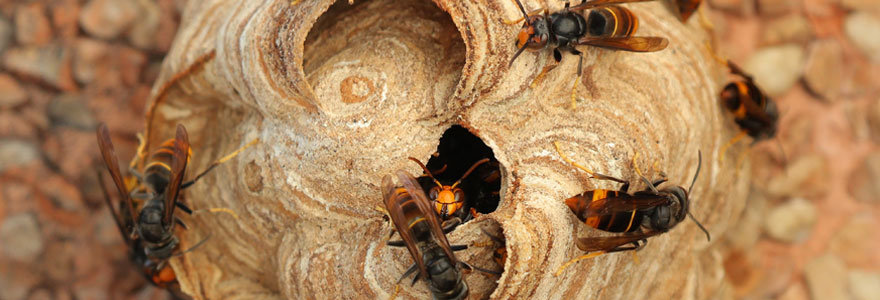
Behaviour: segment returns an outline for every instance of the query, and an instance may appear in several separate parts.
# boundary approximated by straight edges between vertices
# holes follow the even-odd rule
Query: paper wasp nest
[[[671,299],[707,298],[718,293],[723,274],[719,242],[743,208],[748,171],[736,173],[733,163],[719,164],[717,151],[735,132],[735,126],[716,99],[726,71],[712,59],[705,45],[709,37],[694,17],[685,26],[662,1],[626,5],[640,17],[639,34],[669,38],[669,48],[656,53],[631,53],[584,46],[584,77],[575,84],[577,57],[569,54],[532,89],[529,85],[545,64],[552,63],[551,51],[526,52],[508,69],[519,25],[502,23],[522,16],[512,1],[502,0],[479,4],[463,1],[389,0],[361,1],[304,1],[292,6],[285,0],[209,1],[188,0],[182,24],[157,86],[201,55],[215,48],[216,58],[175,86],[152,120],[151,144],[172,136],[175,123],[187,126],[194,152],[188,171],[194,172],[256,137],[262,142],[219,167],[183,194],[192,208],[226,207],[238,212],[238,220],[221,213],[184,216],[191,229],[178,229],[184,249],[211,235],[205,245],[172,261],[184,291],[203,299],[387,299],[397,280],[413,261],[405,249],[384,245],[392,226],[375,207],[382,205],[381,177],[398,169],[421,175],[420,168],[405,158],[412,156],[425,161],[434,153],[444,132],[455,124],[465,127],[493,150],[503,172],[498,209],[462,225],[449,235],[450,243],[473,245],[467,250],[456,252],[458,259],[486,269],[501,270],[492,259],[493,247],[473,246],[489,239],[479,229],[504,233],[508,255],[501,277],[474,272],[466,275],[472,298],[519,299]],[[595,180],[561,160],[551,142],[558,141],[572,159],[598,171],[634,182],[634,189],[642,189],[630,162],[637,151],[639,164],[649,178],[658,178],[654,163],[670,177],[670,184],[687,186],[697,166],[697,151],[703,151],[703,168],[691,195],[691,212],[703,221],[714,237],[710,244],[692,221],[685,221],[668,233],[652,238],[636,259],[629,252],[606,255],[577,263],[558,277],[552,274],[565,262],[582,254],[574,245],[576,237],[610,235],[581,224],[562,202],[565,198],[596,188],[618,189],[619,184]],[[424,282],[410,287],[408,278],[399,295],[409,299],[430,297]],[[549,4],[552,12],[562,8],[564,1],[525,1],[527,11]],[[573,83],[581,100],[574,110],[568,106]]]

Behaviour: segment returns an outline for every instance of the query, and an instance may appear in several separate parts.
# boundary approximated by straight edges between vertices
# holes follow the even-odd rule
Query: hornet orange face
[[[465,202],[465,193],[459,188],[457,188],[458,184],[471,173],[480,165],[489,161],[489,159],[485,158],[477,162],[473,165],[452,185],[444,185],[434,178],[431,171],[429,171],[425,165],[415,158],[409,156],[409,159],[417,163],[431,179],[435,182],[437,186],[432,188],[429,194],[429,197],[436,213],[444,220],[460,211]]]

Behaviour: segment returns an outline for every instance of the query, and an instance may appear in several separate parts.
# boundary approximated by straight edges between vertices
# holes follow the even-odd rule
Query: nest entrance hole
[[[352,4],[344,0],[334,2],[316,21],[306,37],[303,50],[303,70],[309,83],[315,90],[317,96],[333,98],[324,100],[340,106],[369,102],[381,92],[383,86],[417,86],[424,82],[429,85],[420,88],[428,91],[441,101],[452,97],[461,75],[466,59],[466,48],[460,32],[453,22],[451,16],[429,0],[388,0],[356,1]]]
[[[473,208],[477,213],[486,214],[493,212],[497,209],[500,201],[501,174],[500,165],[496,159],[492,150],[479,138],[463,127],[456,125],[445,131],[440,140],[437,151],[431,156],[426,165],[428,169],[432,171],[434,177],[443,184],[451,184],[460,179],[463,174],[477,162],[488,157],[489,162],[481,164],[472,173],[462,180],[459,186],[466,194],[465,209]],[[427,177],[420,177],[419,182],[428,190],[436,184]]]

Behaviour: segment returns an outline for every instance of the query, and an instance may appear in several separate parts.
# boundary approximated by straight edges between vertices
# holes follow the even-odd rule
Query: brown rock
[[[767,183],[767,191],[770,196],[779,198],[783,197],[802,196],[817,196],[822,190],[822,182],[826,180],[827,174],[826,170],[827,166],[826,160],[822,156],[814,154],[800,156],[794,161],[789,163],[782,175],[772,177]]]
[[[19,84],[16,79],[9,75],[8,74],[0,73],[0,108],[8,108],[20,105],[27,100],[27,94],[23,88]]]
[[[121,77],[123,84],[127,87],[133,86],[139,83],[141,73],[147,62],[147,58],[144,53],[133,48],[128,47],[124,47],[118,50],[118,62],[119,66],[117,71]]]
[[[83,8],[79,17],[79,23],[86,32],[92,36],[104,39],[112,39],[118,37],[127,30],[138,16],[138,6],[133,0],[90,0]]]
[[[812,33],[808,22],[804,16],[800,14],[789,14],[789,15],[771,20],[764,27],[761,37],[761,41],[763,45],[773,45],[785,43],[795,43],[799,44],[804,43],[812,37]]]
[[[73,41],[79,34],[80,27],[78,23],[78,18],[80,11],[80,1],[76,0],[56,0],[51,7],[51,17],[57,38],[66,41]]]
[[[880,98],[876,98],[868,108],[867,116],[868,125],[870,132],[872,138],[874,142],[880,144]],[[858,194],[856,197],[859,198]]]
[[[5,256],[17,260],[25,262],[33,262],[42,252],[44,248],[43,234],[41,232],[36,218],[31,213],[24,213],[7,217],[0,225],[0,238],[3,242],[0,246]]]
[[[0,54],[2,54],[12,43],[13,34],[13,30],[12,26],[8,20],[0,13]]]
[[[712,7],[721,10],[734,13],[741,15],[746,15],[754,11],[754,1],[732,0],[711,0],[707,3]]]
[[[805,287],[800,282],[796,282],[788,287],[776,300],[801,300],[808,299],[809,295]]]
[[[43,47],[21,47],[10,49],[3,54],[2,61],[3,65],[10,71],[35,79],[39,80],[57,89],[68,91],[77,89],[71,73],[71,58],[68,50],[58,44],[50,44]]]
[[[11,138],[15,138],[24,139],[37,137],[37,131],[32,125],[28,123],[28,120],[15,111],[11,110],[0,110],[0,136]]]
[[[825,254],[810,261],[805,268],[805,275],[810,293],[812,299],[848,299],[846,288],[847,283],[844,279],[847,275],[844,263],[837,257],[832,254]]]
[[[136,0],[139,7],[139,15],[132,25],[128,34],[128,38],[132,45],[138,48],[151,50],[156,48],[156,40],[158,31],[160,27],[161,13],[159,6],[155,1]]]
[[[880,34],[876,34],[880,31],[880,18],[873,14],[866,12],[860,11],[849,14],[846,18],[844,25],[845,32],[850,41],[858,47],[862,52],[876,63],[880,63]]]
[[[12,270],[0,272],[0,298],[5,299],[25,299],[31,291],[31,289],[39,283],[42,279],[38,273],[26,268],[12,268]],[[44,299],[49,299],[52,297],[41,298]]]
[[[97,148],[93,130],[83,130],[66,127],[52,129],[51,137],[47,138],[43,146],[43,150],[46,154],[47,158],[54,162],[61,170],[63,174],[72,178],[79,178],[84,171],[88,170],[93,162],[94,155]]]
[[[840,91],[844,75],[843,51],[838,42],[830,39],[818,40],[811,43],[808,57],[804,71],[804,79],[808,87],[811,91],[827,101],[834,101],[839,99]]]
[[[880,240],[880,229],[878,229],[879,224],[868,214],[860,214],[852,217],[850,221],[836,233],[830,242],[830,251],[843,260],[847,265],[856,266],[870,265],[875,257],[876,249],[875,241]]]
[[[844,8],[855,11],[872,11],[875,13],[880,13],[880,2],[873,0],[840,0],[840,3]]]
[[[798,2],[793,0],[757,0],[757,6],[758,12],[762,15],[777,15],[787,13],[793,11],[798,4]]]
[[[0,139],[0,172],[2,172],[9,168],[16,166],[27,164],[39,157],[39,153],[37,147],[32,143],[27,141],[15,139]]]
[[[763,48],[754,53],[748,60],[744,66],[745,70],[753,75],[758,84],[766,92],[771,96],[780,95],[789,89],[797,80],[801,75],[804,52],[801,46],[794,44],[785,44],[783,45]]]
[[[880,69],[871,64],[856,64],[854,68],[852,80],[849,80],[844,83],[845,89],[848,95],[853,95],[857,96],[866,94],[870,95],[875,94],[880,90],[880,85],[876,84],[876,79],[880,77]]]
[[[855,300],[869,300],[876,299],[880,293],[880,272],[872,271],[853,270],[848,273],[848,281],[849,291]]]
[[[105,62],[110,51],[110,46],[105,42],[98,40],[86,38],[81,38],[76,41],[74,58],[72,64],[74,77],[78,82],[86,84],[90,83],[96,78],[96,69],[107,64],[101,64],[98,62]]]
[[[17,7],[14,18],[16,34],[16,39],[19,44],[27,46],[43,46],[49,43],[52,39],[52,29],[48,17],[46,16],[44,3],[39,2],[33,2],[26,4],[21,4]]]
[[[72,94],[64,94],[53,99],[49,104],[47,113],[51,121],[54,126],[67,126],[78,129],[91,132],[97,125],[94,117],[81,96]]]
[[[869,204],[875,204],[880,203],[880,185],[876,184],[880,181],[880,153],[870,153],[865,159],[865,162],[858,167],[857,171],[853,172],[848,182],[850,194],[857,200]],[[875,127],[871,129],[875,135],[880,134],[880,124],[871,124]],[[880,116],[880,105],[874,105],[873,107],[876,111],[877,116]]]
[[[807,200],[800,198],[795,198],[774,208],[768,213],[764,223],[764,228],[768,235],[774,239],[789,243],[796,243],[807,239],[817,219],[817,212],[815,206]]]

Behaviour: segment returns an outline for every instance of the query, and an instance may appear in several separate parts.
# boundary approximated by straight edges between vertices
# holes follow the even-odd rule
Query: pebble
[[[757,6],[758,12],[762,15],[777,15],[787,13],[792,11],[800,3],[794,0],[757,0]]]
[[[0,173],[11,167],[28,164],[30,162],[38,158],[39,154],[37,146],[33,143],[17,139],[4,139],[0,138]]]
[[[802,198],[795,198],[774,208],[769,212],[765,220],[764,225],[765,230],[770,237],[783,242],[792,243],[800,242],[807,239],[812,230],[813,225],[817,222],[817,212],[815,206],[810,202]]]
[[[804,79],[808,87],[811,91],[827,101],[833,102],[838,100],[844,75],[843,50],[838,42],[830,39],[824,40],[817,40],[811,43],[809,53],[804,71]]]
[[[768,22],[764,27],[764,31],[761,35],[761,41],[763,45],[773,45],[785,43],[794,43],[801,44],[806,42],[813,36],[808,22],[805,17],[800,14],[793,14],[787,16],[781,17]]]
[[[717,9],[742,15],[746,15],[753,11],[754,7],[753,1],[733,0],[710,0],[709,3],[712,8],[717,8]]]
[[[31,295],[36,294],[32,290],[42,279],[37,272],[23,268],[12,268],[12,270],[7,270],[3,272],[0,272],[0,299],[25,299],[30,292]],[[41,299],[51,299],[49,296]]]
[[[156,43],[157,33],[160,27],[161,16],[161,12],[157,2],[155,1],[138,1],[139,9],[139,16],[132,25],[128,33],[128,40],[137,48],[149,50],[155,48]]]
[[[3,66],[8,69],[23,75],[41,79],[46,83],[57,89],[68,91],[74,90],[77,88],[72,76],[71,65],[69,50],[58,44],[50,44],[43,47],[18,47],[10,49],[4,53],[2,60]]]
[[[80,96],[76,94],[63,94],[53,99],[49,104],[47,113],[54,126],[66,126],[89,131],[93,130],[97,125],[93,115],[87,106],[84,99]]]
[[[39,2],[30,2],[32,3],[18,5],[14,15],[14,19],[16,34],[16,39],[19,44],[29,46],[42,46],[48,44],[52,39],[52,29],[48,17],[46,16],[44,3]]]
[[[13,29],[9,21],[0,13],[0,55],[12,44],[13,33]]]
[[[790,285],[776,300],[797,300],[808,299],[808,293],[803,285],[803,284],[796,282]]]
[[[8,74],[0,73],[0,108],[9,108],[17,106],[23,103],[27,100],[27,94],[23,88],[22,89],[17,80]]]
[[[878,295],[880,295],[880,272],[876,272],[857,270],[853,270],[848,273],[848,283],[850,292],[854,300],[872,300],[877,299]]]
[[[37,136],[38,132],[35,127],[28,123],[28,120],[26,119],[17,111],[0,109],[0,135],[9,138],[28,138]]]
[[[31,213],[23,213],[21,214],[13,215],[6,218],[0,226],[0,238],[3,242],[1,247],[5,256],[19,261],[28,262],[32,262],[40,255],[44,248],[43,234],[40,231],[36,218]]]
[[[807,263],[804,271],[809,291],[812,299],[849,299],[848,295],[846,291],[846,282],[844,279],[847,275],[846,267],[840,259],[831,254],[826,254],[813,259]]]
[[[61,127],[53,129],[50,135],[45,138],[42,149],[46,157],[58,166],[62,174],[70,178],[79,178],[85,174],[94,167],[92,164],[98,161],[96,157],[97,148],[93,129],[76,129],[69,127]],[[76,194],[78,199],[81,194],[75,191],[70,191]],[[72,197],[60,195],[66,199]],[[47,193],[52,193],[50,189]]]
[[[868,204],[876,204],[880,203],[880,185],[875,183],[880,182],[880,152],[875,152],[870,154],[865,158],[865,162],[858,167],[857,171],[853,172],[848,182],[850,194],[858,201]],[[871,124],[876,127],[872,129],[875,135],[880,135],[880,124]],[[878,111],[876,112],[880,117],[880,104],[875,104],[874,109]]]
[[[75,53],[72,66],[74,78],[79,82],[85,84],[93,82],[96,77],[96,69],[101,65],[100,62],[106,60],[110,50],[110,46],[106,43],[99,40],[87,38],[81,38],[76,41],[74,48]]]
[[[875,144],[880,144],[880,98],[877,98],[868,109],[867,116],[867,120],[869,129],[873,140]],[[880,169],[878,169],[877,173],[880,173]]]
[[[878,224],[874,222],[870,214],[858,214],[851,217],[848,223],[838,230],[831,239],[829,245],[830,251],[839,257],[848,265],[870,265],[874,257],[873,256],[876,250],[874,241],[880,240],[880,231],[878,231]]]
[[[771,197],[789,197],[797,195],[800,196],[818,196],[826,192],[822,183],[828,180],[827,164],[825,158],[816,154],[810,154],[801,156],[794,161],[789,163],[782,176],[775,176],[766,182],[767,192]],[[804,128],[801,124],[792,127],[798,129]],[[765,183],[762,182],[753,182],[759,186]],[[809,131],[799,131],[806,135]]]
[[[751,73],[759,85],[767,93],[771,96],[776,96],[781,94],[788,90],[801,76],[801,70],[804,57],[804,52],[801,46],[794,44],[784,44],[784,45],[762,48],[752,55],[744,66],[746,72]]]
[[[134,21],[140,14],[138,5],[133,0],[90,0],[81,10],[79,18],[79,22],[85,32],[95,37],[105,39],[113,39],[118,37],[128,29]]]
[[[880,18],[868,12],[859,11],[849,14],[844,21],[844,29],[846,34],[850,41],[854,44],[866,55],[876,63],[880,63],[880,33]]]
[[[840,0],[840,5],[849,10],[856,11],[873,11],[876,13],[880,12],[880,2],[873,0]]]
[[[55,30],[55,35],[58,40],[71,41],[75,40],[80,33],[80,27],[78,23],[78,17],[81,5],[79,0],[54,0],[50,7],[52,24]]]

